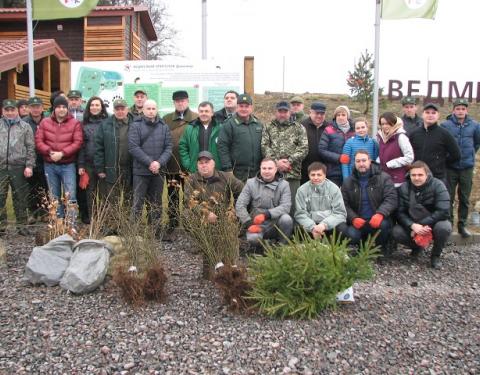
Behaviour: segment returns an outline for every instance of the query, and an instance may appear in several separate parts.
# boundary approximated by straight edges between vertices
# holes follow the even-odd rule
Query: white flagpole
[[[375,39],[374,62],[374,82],[373,105],[372,128],[372,136],[375,137],[377,132],[377,128],[379,107],[379,60],[380,38],[380,26],[381,0],[376,0],[375,28]]]
[[[207,0],[202,0],[202,59],[205,60],[207,59]]]
[[[35,96],[35,90],[34,67],[34,61],[33,38],[32,14],[32,7],[31,0],[26,0],[27,20],[27,31],[28,53],[29,89],[29,93],[30,97]]]

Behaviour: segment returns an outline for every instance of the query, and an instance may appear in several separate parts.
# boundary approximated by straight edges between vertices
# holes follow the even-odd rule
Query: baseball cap
[[[202,158],[206,158],[210,160],[213,160],[214,158],[212,154],[208,151],[203,151],[198,154],[197,160],[200,160]]]

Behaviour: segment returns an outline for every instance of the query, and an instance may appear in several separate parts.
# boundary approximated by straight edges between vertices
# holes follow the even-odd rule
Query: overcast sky
[[[262,93],[266,90],[282,91],[283,55],[286,63],[285,90],[291,92],[349,93],[345,82],[348,70],[352,70],[355,59],[366,49],[374,53],[375,0],[207,0],[208,14],[207,49],[208,59],[238,58],[240,62],[244,56],[255,56],[255,92]],[[415,19],[411,20],[385,20],[381,22],[380,53],[380,85],[386,88],[389,79],[399,79],[405,82],[409,79],[420,80],[425,88],[427,80],[457,80],[462,88],[465,81],[473,81],[475,98],[479,67],[477,50],[478,20],[480,13],[480,0],[440,0],[436,20]],[[179,51],[187,58],[201,59],[201,0],[164,0],[171,17],[171,23],[179,32],[177,43]],[[449,93],[444,87],[444,97]]]

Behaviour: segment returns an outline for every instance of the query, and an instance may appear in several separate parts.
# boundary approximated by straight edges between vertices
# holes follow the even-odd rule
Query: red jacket
[[[68,164],[76,161],[77,154],[81,147],[83,142],[83,133],[80,122],[68,114],[64,122],[58,123],[54,115],[44,118],[40,123],[35,135],[35,143],[37,151],[43,156],[45,162],[54,163],[50,156],[50,152],[55,151],[59,151],[63,152],[63,158],[57,163],[62,164]]]

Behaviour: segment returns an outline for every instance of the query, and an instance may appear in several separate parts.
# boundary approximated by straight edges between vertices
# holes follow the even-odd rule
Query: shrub
[[[240,243],[239,238],[240,227],[237,220],[232,202],[225,203],[226,199],[220,194],[215,192],[210,195],[207,200],[203,200],[199,197],[206,195],[206,191],[194,191],[188,202],[183,214],[183,225],[186,231],[202,254],[204,263],[203,276],[209,279],[217,262],[222,262],[226,265],[236,265],[238,260]],[[216,216],[215,222],[209,221],[208,217],[211,212]]]
[[[279,245],[275,246],[264,244],[266,252],[264,257],[253,257],[249,259],[250,275],[252,279],[252,288],[248,297],[260,311],[272,317],[310,319],[316,317],[323,309],[336,306],[336,295],[350,286],[357,280],[367,280],[373,276],[372,260],[377,256],[378,249],[373,246],[373,238],[363,244],[355,257],[349,257],[348,240],[342,240],[333,235],[329,238],[325,236],[321,241],[312,239],[307,235],[296,234],[294,240],[285,245]]]

